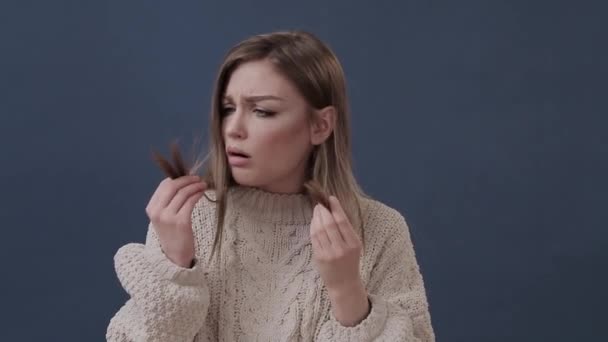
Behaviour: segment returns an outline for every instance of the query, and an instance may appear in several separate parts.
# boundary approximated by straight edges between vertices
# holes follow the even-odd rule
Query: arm
[[[195,258],[193,268],[183,268],[170,261],[162,251],[153,227],[149,225],[145,246],[133,242],[120,248],[114,258],[116,272],[122,286],[131,297],[110,321],[106,335],[107,341],[192,341],[204,323],[209,303],[209,294],[200,260]]]
[[[374,248],[381,249],[374,260],[367,260],[367,262],[375,262],[367,288],[368,292],[367,297],[371,305],[369,313],[356,326],[348,327],[341,324],[332,312],[329,319],[322,327],[319,336],[320,341],[434,341],[435,338],[431,323],[423,280],[415,255],[414,249],[406,222],[402,216],[393,209],[383,215],[377,215],[383,218],[374,223],[387,230],[369,232],[377,236],[387,235],[382,239],[382,244],[373,244],[367,248],[369,253]],[[345,311],[337,307],[333,312]]]

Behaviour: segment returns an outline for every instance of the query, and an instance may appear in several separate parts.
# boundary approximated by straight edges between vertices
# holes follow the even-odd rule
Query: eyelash
[[[261,113],[264,115],[261,117],[271,117],[276,113],[274,112],[268,111],[260,109],[254,109],[254,112]]]
[[[225,116],[226,116],[230,113],[227,113],[227,111],[232,111],[235,109],[231,107],[223,107],[222,109],[221,107],[220,113],[222,117]]]
[[[264,117],[271,117],[275,115],[277,113],[275,112],[270,111],[259,109],[260,108],[255,108],[253,111],[257,113],[261,113],[263,115],[259,115],[257,116]],[[230,114],[234,111],[235,108],[229,107],[223,107],[221,111],[221,116],[226,116]]]

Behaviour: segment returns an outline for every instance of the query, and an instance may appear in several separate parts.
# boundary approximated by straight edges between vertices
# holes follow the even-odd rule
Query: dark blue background
[[[300,28],[315,32],[335,50],[346,71],[354,120],[354,152],[357,176],[368,193],[401,211],[408,218],[427,288],[434,327],[439,341],[539,341],[606,340],[608,245],[606,198],[608,187],[607,5],[582,1],[305,1],[293,2],[279,1],[21,1],[0,3],[0,155],[2,298],[0,341],[102,341],[109,319],[127,299],[114,274],[112,255],[122,244],[144,240],[147,223],[144,207],[162,176],[149,157],[152,146],[165,151],[169,141],[179,136],[186,147],[197,137],[206,141],[207,116],[213,80],[224,53],[232,45],[254,33]]]

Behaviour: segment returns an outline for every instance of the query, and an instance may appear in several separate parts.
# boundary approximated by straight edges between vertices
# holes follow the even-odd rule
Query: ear
[[[311,121],[311,143],[314,145],[320,145],[330,136],[334,129],[337,115],[335,107],[331,106],[327,106],[327,107],[314,111],[312,120]]]

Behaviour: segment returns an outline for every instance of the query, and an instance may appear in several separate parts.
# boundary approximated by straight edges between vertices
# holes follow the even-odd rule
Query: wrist
[[[163,252],[168,259],[174,264],[180,267],[185,268],[191,268],[194,264],[194,258],[190,256],[182,255],[174,255],[169,253],[165,253]]]
[[[175,264],[183,268],[192,268],[194,265],[194,259],[192,258],[185,258],[181,259],[177,259],[176,261],[173,261]]]
[[[329,297],[335,300],[341,301],[350,299],[364,295],[366,296],[367,294],[365,287],[361,281],[352,282],[345,284],[338,287],[328,287],[327,289]]]
[[[360,282],[337,289],[328,289],[328,293],[332,306],[332,312],[337,321],[344,326],[355,326],[365,319],[368,315],[371,309],[371,303],[370,303],[367,291],[362,283]]]

